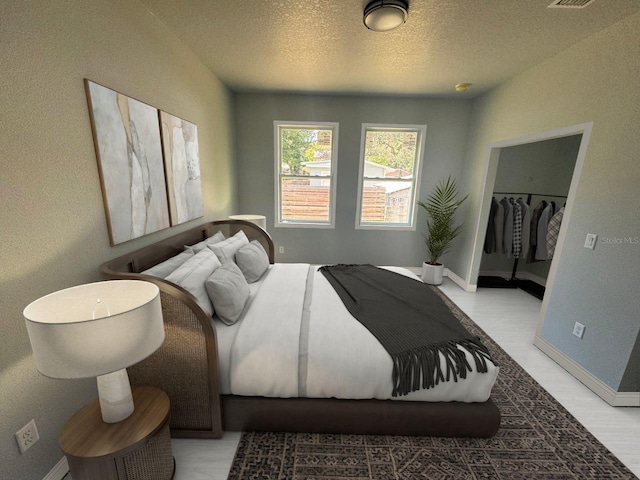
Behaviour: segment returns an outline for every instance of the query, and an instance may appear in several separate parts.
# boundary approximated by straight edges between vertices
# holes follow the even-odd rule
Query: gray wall
[[[550,295],[542,333],[543,338],[612,388],[619,391],[640,391],[640,377],[628,378],[621,384],[624,372],[637,372],[639,359],[637,346],[640,327],[640,299],[638,295],[640,260],[640,245],[632,243],[604,243],[603,239],[640,237],[638,180],[640,176],[638,121],[640,117],[640,90],[632,87],[640,77],[640,12],[586,39],[495,89],[475,102],[466,159],[464,186],[471,191],[467,220],[471,222],[478,218],[481,207],[482,177],[488,146],[492,143],[593,121],[593,128],[563,249],[557,263],[557,277]],[[474,233],[467,231],[458,246],[454,267],[462,274],[470,275]],[[583,249],[586,233],[599,234],[599,242],[594,250]],[[576,320],[587,326],[584,337],[581,341],[571,334]]]
[[[542,193],[550,195],[567,195],[569,190],[582,135],[571,136],[508,147],[501,149],[497,169],[494,191],[499,192],[519,192]],[[503,254],[491,254],[483,253],[480,271],[505,271],[511,273],[514,262],[514,258],[508,258]],[[546,279],[550,265],[550,261],[528,263],[520,258],[517,273],[527,272],[533,274],[542,279]],[[549,198],[538,196],[532,196],[530,208],[534,208],[542,200],[554,201],[562,205],[565,200],[561,198]],[[527,195],[522,195],[523,200],[527,201]],[[504,195],[496,195],[499,200]]]
[[[63,456],[57,441],[62,427],[74,411],[96,396],[96,380],[56,380],[45,378],[36,371],[22,313],[25,306],[42,295],[77,284],[98,280],[98,264],[201,222],[202,219],[111,248],[109,243],[83,79],[88,78],[198,124],[206,221],[222,217],[237,209],[233,157],[231,98],[226,88],[159,22],[138,1],[118,0],[45,0],[39,1],[5,0],[0,3],[0,99],[2,122],[0,133],[0,197],[3,205],[0,211],[0,329],[0,479],[42,479]],[[32,418],[36,420],[41,440],[21,456],[13,435]]]
[[[420,266],[426,257],[423,236],[426,226],[424,212],[418,212],[417,231],[355,230],[361,133],[361,123],[427,124],[425,153],[422,174],[421,198],[425,197],[441,179],[451,175],[458,178],[462,175],[464,147],[470,111],[470,102],[465,100],[420,99],[414,98],[352,97],[267,94],[235,94],[235,107],[240,213],[264,214],[267,218],[267,227],[277,246],[284,246],[285,254],[276,253],[276,262],[338,263],[342,262],[384,265]],[[339,122],[336,229],[274,228],[274,120],[291,121],[324,121]]]

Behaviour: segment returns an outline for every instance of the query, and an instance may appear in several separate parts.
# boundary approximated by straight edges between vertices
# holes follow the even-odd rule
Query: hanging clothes
[[[520,204],[522,211],[522,228],[521,247],[520,258],[526,258],[529,249],[530,237],[530,233],[531,211],[530,207],[521,197],[516,201]]]
[[[508,199],[511,204],[513,209],[513,226],[512,249],[512,254],[514,258],[518,258],[520,255],[522,243],[522,209],[519,203],[512,198]]]
[[[533,210],[531,214],[530,226],[529,247],[526,259],[527,263],[531,263],[535,261],[535,255],[537,247],[537,239],[538,225],[540,217],[543,211],[547,205],[546,201],[542,200]]]
[[[503,251],[509,258],[512,254],[513,242],[513,207],[509,201],[505,196],[500,202],[503,205],[505,214],[504,213],[503,244]]]
[[[536,260],[548,260],[549,258],[547,250],[547,231],[549,222],[553,215],[553,205],[550,203],[545,207],[540,216],[537,227],[537,241],[535,257]]]
[[[516,200],[512,197],[508,199],[504,197],[500,202],[492,196],[486,235],[483,249],[484,253],[505,253],[508,257],[525,258],[529,250],[530,238],[530,224],[531,210],[529,206],[521,197]]]
[[[547,230],[547,238],[546,236],[548,258],[552,259],[555,252],[559,232],[565,208],[561,207],[553,216],[549,222]]]
[[[495,253],[497,240],[496,233],[495,220],[498,203],[494,196],[492,199],[489,217],[489,221],[486,234],[484,246],[484,253]]]
[[[492,196],[486,236],[483,248],[485,253],[503,253],[509,258],[521,258],[526,259],[527,263],[552,259],[565,206],[556,211],[556,203],[552,201],[541,200],[534,209],[521,197],[516,200],[512,197],[507,198],[506,196],[499,200]],[[533,194],[529,194],[528,202]]]
[[[494,198],[496,202],[497,206],[494,219],[495,231],[496,242],[495,249],[495,253],[500,254],[504,254],[504,245],[503,241],[504,237],[504,231],[505,213],[504,206]]]

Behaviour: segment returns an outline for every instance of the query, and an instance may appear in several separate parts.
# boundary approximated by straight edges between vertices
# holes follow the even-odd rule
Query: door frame
[[[581,134],[582,136],[575,164],[564,213],[556,247],[557,254],[552,259],[541,310],[536,335],[541,332],[548,305],[548,301],[556,279],[557,266],[562,254],[567,230],[570,223],[575,198],[594,122],[590,122],[495,142],[488,145],[485,156],[482,182],[483,188],[481,192],[480,209],[475,227],[473,252],[471,258],[469,272],[466,281],[470,291],[476,291],[484,242],[491,204],[501,149],[504,148]]]

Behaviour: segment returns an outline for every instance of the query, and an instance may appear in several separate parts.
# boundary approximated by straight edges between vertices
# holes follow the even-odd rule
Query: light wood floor
[[[479,289],[477,293],[467,293],[446,278],[441,289],[456,303],[567,409],[592,433],[633,471],[640,478],[640,408],[615,408],[608,405],[563,369],[532,345],[532,341],[538,319],[541,302],[523,291],[507,289]],[[222,440],[173,439],[172,443],[177,466],[175,480],[226,480],[240,435],[236,432],[227,432]]]

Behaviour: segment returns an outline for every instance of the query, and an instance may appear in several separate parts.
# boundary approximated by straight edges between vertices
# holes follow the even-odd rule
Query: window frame
[[[424,162],[424,157],[427,125],[413,124],[391,124],[363,123],[361,131],[361,139],[358,180],[358,191],[355,227],[358,230],[379,230],[402,231],[416,231],[417,212],[416,203],[420,193],[422,170],[422,166]],[[413,193],[410,199],[410,208],[409,223],[362,223],[362,210],[363,196],[365,180],[371,180],[374,178],[364,178],[366,139],[366,135],[368,131],[385,131],[416,132],[418,136],[416,143],[416,151],[413,176],[412,181],[406,180],[408,184],[411,181],[413,189]],[[393,180],[386,180],[382,179],[382,182]]]
[[[318,228],[331,229],[335,228],[336,210],[337,173],[338,155],[339,122],[287,121],[275,120],[274,125],[274,155],[275,205],[274,228]],[[284,175],[284,177],[297,178],[314,178],[329,179],[330,183],[329,198],[329,222],[317,222],[305,220],[282,221],[282,197],[281,182],[283,177],[281,169],[282,165],[281,156],[281,130],[287,128],[317,130],[331,130],[331,167],[329,176],[311,175],[298,176],[292,175]]]

